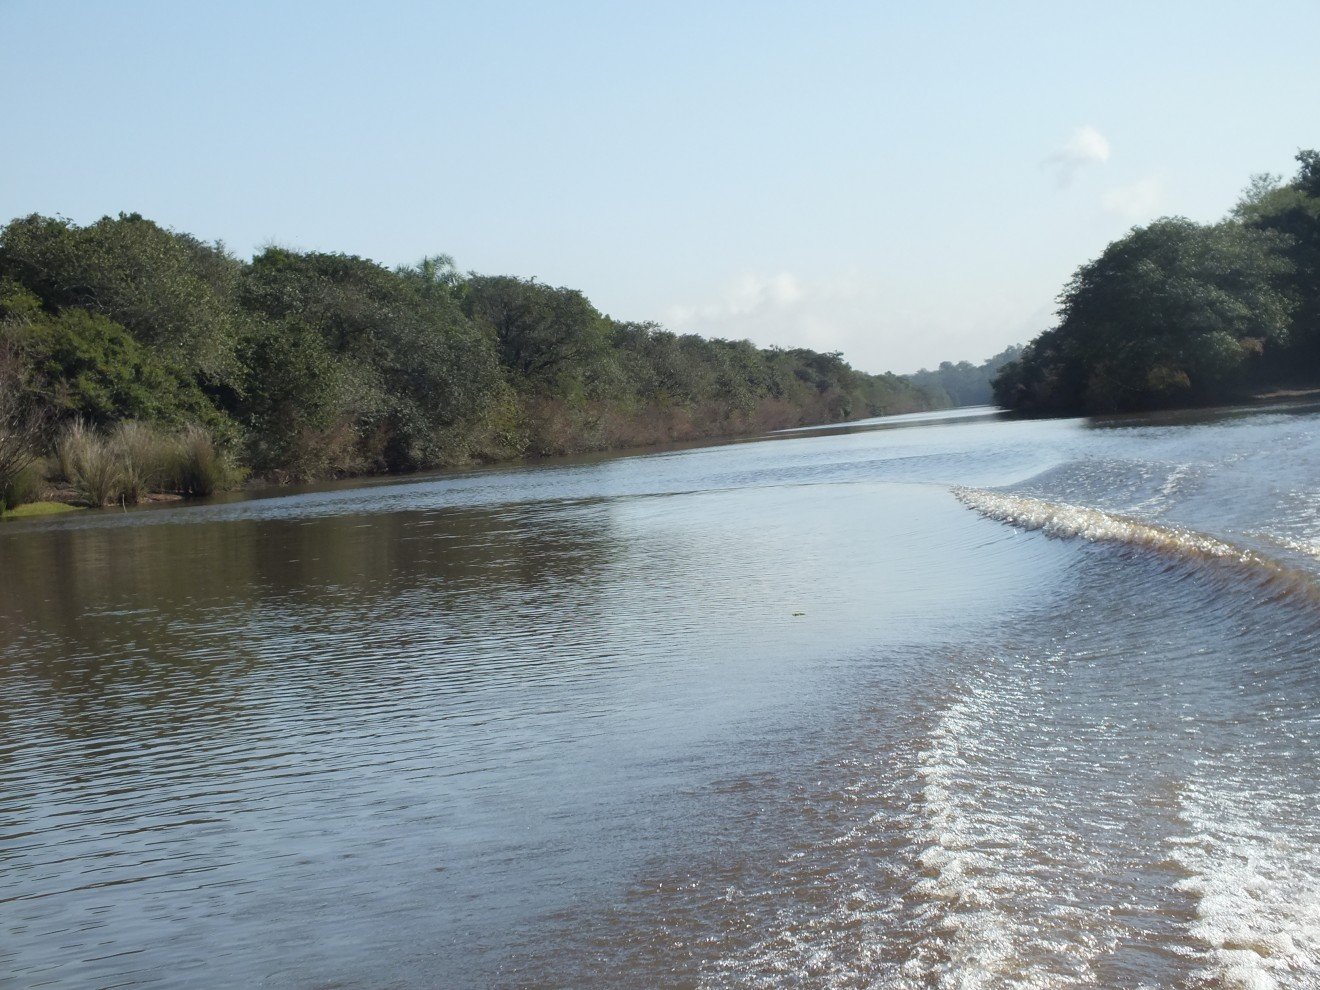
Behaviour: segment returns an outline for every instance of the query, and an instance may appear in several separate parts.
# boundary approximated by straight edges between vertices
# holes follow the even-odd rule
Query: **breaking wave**
[[[1052,538],[1074,538],[1148,551],[1173,560],[1194,564],[1210,563],[1232,570],[1268,591],[1320,603],[1320,586],[1313,574],[1257,551],[1195,530],[1143,521],[1137,518],[1071,504],[978,489],[955,487],[951,491],[958,500],[983,516],[1027,530],[1038,531]]]

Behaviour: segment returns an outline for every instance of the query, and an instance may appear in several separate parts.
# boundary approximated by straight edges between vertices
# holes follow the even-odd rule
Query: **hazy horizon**
[[[1272,2],[1246,20],[1239,5],[1109,6],[1102,17],[1034,2],[1003,9],[876,10],[858,3],[799,9],[746,4],[638,10],[591,4],[481,8],[396,4],[385,10],[335,4],[202,8],[153,3],[55,5],[0,1],[0,27],[11,40],[0,82],[11,95],[8,154],[0,157],[0,220],[40,211],[81,222],[132,211],[248,256],[267,243],[361,255],[391,266],[443,251],[463,270],[516,274],[583,290],[601,310],[623,320],[656,320],[676,331],[841,352],[858,369],[906,373],[947,360],[979,361],[1048,327],[1056,294],[1071,272],[1132,225],[1174,213],[1204,222],[1224,215],[1254,172],[1292,173],[1295,150],[1320,144],[1303,123],[1320,94],[1311,40],[1320,34],[1320,6]]]

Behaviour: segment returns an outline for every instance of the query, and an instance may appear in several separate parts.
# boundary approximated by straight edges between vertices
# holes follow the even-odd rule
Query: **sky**
[[[676,331],[840,352],[861,370],[908,372],[946,360],[979,360],[1051,326],[1057,293],[1072,272],[1133,226],[1167,214],[1209,222],[1224,216],[1254,173],[1294,174],[1297,149],[1320,147],[1320,1],[1108,3],[584,2],[85,2],[0,0],[0,222],[35,212],[83,222],[132,211],[248,257],[268,244],[357,254],[391,266],[446,252],[462,270],[525,276],[579,289],[614,318],[657,321]]]

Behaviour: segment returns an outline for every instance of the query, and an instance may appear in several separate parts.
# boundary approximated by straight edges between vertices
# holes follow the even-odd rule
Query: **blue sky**
[[[249,255],[267,243],[359,254],[390,265],[445,251],[464,269],[519,274],[584,290],[601,309],[621,319],[655,319],[679,331],[841,351],[861,369],[908,371],[946,359],[981,359],[1050,325],[1056,292],[1072,271],[1132,225],[1171,213],[1208,221],[1223,215],[1254,172],[1293,173],[1296,149],[1320,146],[1320,3],[677,3],[167,3],[0,0],[0,78],[6,137],[0,153],[0,220],[37,211],[82,221],[130,210]]]

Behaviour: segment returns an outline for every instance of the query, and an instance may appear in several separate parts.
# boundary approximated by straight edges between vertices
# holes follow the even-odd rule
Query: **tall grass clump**
[[[112,454],[119,461],[121,476],[121,495],[127,501],[135,503],[142,501],[150,491],[159,490],[169,470],[174,448],[169,439],[145,424],[129,421],[117,425],[108,441]]]
[[[99,506],[118,501],[138,503],[154,492],[172,492],[189,496],[203,496],[238,483],[243,475],[224,451],[217,448],[208,432],[199,426],[188,426],[171,435],[147,424],[121,421],[108,436],[78,420],[67,425],[60,437],[56,453],[60,473],[90,505]]]
[[[193,496],[208,496],[218,490],[233,486],[241,479],[241,473],[225,453],[218,449],[207,430],[195,425],[190,425],[182,430],[174,439],[169,473],[172,486],[177,493]]]
[[[77,420],[65,427],[57,447],[57,456],[61,474],[91,506],[100,506],[119,499],[123,493],[124,473],[122,463],[112,443],[81,420]]]
[[[75,479],[84,447],[94,439],[94,432],[83,420],[77,419],[66,424],[59,436],[55,451],[58,476],[70,484],[76,484]]]

